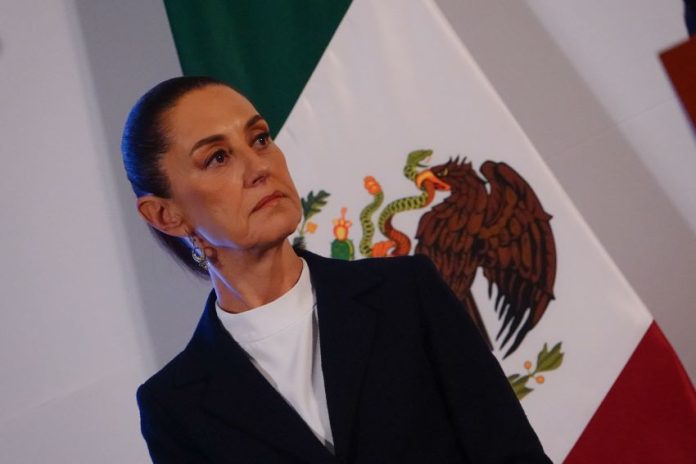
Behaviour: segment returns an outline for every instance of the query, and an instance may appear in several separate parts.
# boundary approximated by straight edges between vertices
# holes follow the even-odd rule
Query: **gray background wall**
[[[0,272],[3,307],[0,316],[0,461],[18,463],[55,462],[147,462],[147,453],[139,434],[134,392],[139,383],[176,353],[190,337],[207,288],[158,249],[135,213],[133,199],[121,170],[118,141],[123,120],[132,102],[153,83],[180,72],[163,7],[159,1],[62,0],[53,2],[0,0],[0,151],[4,163],[0,173],[1,240],[5,264]],[[437,0],[439,4],[484,71],[634,288],[647,304],[677,350],[692,377],[696,379],[696,344],[690,335],[696,321],[692,308],[696,293],[696,189],[689,180],[696,169],[696,145],[655,54],[685,37],[680,1],[623,0],[571,2],[545,1]]]

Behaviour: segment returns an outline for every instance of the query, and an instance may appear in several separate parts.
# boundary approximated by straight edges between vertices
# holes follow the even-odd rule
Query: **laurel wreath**
[[[519,401],[535,390],[527,385],[528,381],[533,378],[537,384],[543,384],[546,378],[540,373],[554,370],[561,366],[565,354],[561,351],[562,343],[558,342],[549,352],[547,343],[544,343],[542,350],[538,353],[536,367],[532,370],[533,365],[530,360],[525,362],[524,366],[527,371],[525,375],[519,374],[508,375],[508,379]]]

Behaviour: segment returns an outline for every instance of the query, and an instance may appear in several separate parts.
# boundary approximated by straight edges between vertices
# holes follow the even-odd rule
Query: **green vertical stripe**
[[[350,4],[350,0],[164,0],[179,57],[184,75],[209,75],[230,83],[247,96],[267,120],[275,136],[288,116]]]

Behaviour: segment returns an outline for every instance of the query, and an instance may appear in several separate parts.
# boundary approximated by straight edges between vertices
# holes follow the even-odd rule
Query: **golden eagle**
[[[489,299],[495,284],[496,293],[495,309],[502,323],[495,340],[504,335],[499,349],[503,349],[514,335],[514,340],[503,357],[508,356],[516,350],[530,330],[538,323],[552,299],[556,270],[556,251],[550,223],[551,216],[546,213],[531,187],[515,170],[505,163],[485,161],[480,170],[485,180],[476,173],[469,162],[458,158],[430,169],[430,174],[448,184],[452,194],[421,217],[416,234],[417,244],[414,252],[428,255],[439,270],[442,276],[474,320],[491,349],[493,347],[470,289],[477,270],[480,266],[488,282]]]

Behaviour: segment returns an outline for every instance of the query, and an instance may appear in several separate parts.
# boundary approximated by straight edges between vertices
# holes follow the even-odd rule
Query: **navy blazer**
[[[377,463],[422,464],[455,463],[550,463],[496,359],[491,354],[468,315],[427,258],[423,256],[345,262],[301,252],[308,264],[317,299],[322,367],[335,455],[325,448],[295,411],[255,368],[246,354],[222,326],[215,312],[215,295],[212,291],[201,319],[189,344],[181,353],[137,390],[142,430],[154,463]]]

